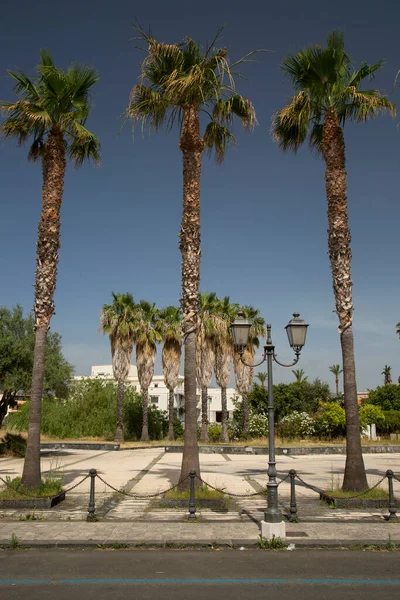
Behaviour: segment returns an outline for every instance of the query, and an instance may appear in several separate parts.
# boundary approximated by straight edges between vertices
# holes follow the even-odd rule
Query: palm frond
[[[69,129],[68,134],[70,135],[71,139],[67,149],[68,155],[73,162],[78,166],[80,166],[86,161],[93,160],[98,166],[100,163],[100,155],[101,145],[99,139],[81,124],[78,122],[74,122],[72,127]]]
[[[37,102],[39,99],[39,94],[37,89],[35,85],[27,75],[23,71],[15,72],[9,70],[8,73],[16,83],[14,87],[14,91],[18,97],[20,94],[23,98],[32,102]]]
[[[136,84],[131,93],[129,105],[126,112],[127,117],[134,121],[141,121],[144,125],[146,123],[157,131],[164,123],[170,103],[166,95],[161,92],[155,90],[150,86],[146,86],[142,84]]]
[[[214,120],[207,125],[204,136],[204,141],[209,154],[211,155],[214,150],[216,160],[218,164],[223,163],[227,148],[231,144],[236,144],[236,137],[231,133],[227,127]]]
[[[285,107],[277,111],[273,116],[272,131],[273,138],[278,142],[279,147],[285,151],[290,150],[297,151],[300,146],[304,143],[307,135],[311,113],[311,104],[308,94],[301,90]]]
[[[257,122],[254,106],[251,101],[239,95],[235,95],[225,100],[219,99],[214,106],[213,117],[222,123],[232,124],[234,115],[240,118],[245,129],[253,129]]]
[[[388,112],[393,118],[396,114],[396,109],[394,104],[389,101],[386,97],[381,95],[377,90],[359,90],[354,86],[349,86],[344,90],[343,95],[347,100],[344,104],[342,109],[339,113],[341,120],[349,118],[357,122],[364,122],[370,118],[378,117],[379,113],[384,113]]]

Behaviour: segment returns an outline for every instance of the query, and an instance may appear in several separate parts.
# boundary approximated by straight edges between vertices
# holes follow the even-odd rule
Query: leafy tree
[[[34,333],[34,318],[31,313],[24,317],[21,305],[16,305],[11,310],[5,307],[0,307],[0,388],[2,392],[2,397],[0,401],[0,427],[8,408],[14,405],[14,400],[17,393],[30,394],[31,388],[35,338]],[[57,333],[49,333],[46,340],[43,391],[45,395],[66,398],[73,372],[73,367],[65,359],[62,352],[61,336]]]
[[[344,490],[361,491],[368,488],[361,448],[358,411],[352,322],[353,315],[350,232],[347,207],[347,178],[345,164],[345,146],[342,127],[346,121],[365,122],[368,118],[377,116],[381,112],[395,113],[395,106],[375,89],[361,89],[364,81],[373,78],[375,72],[381,68],[382,62],[371,65],[364,62],[358,70],[353,70],[351,59],[345,51],[343,33],[333,32],[327,36],[327,47],[318,45],[309,47],[284,59],[282,67],[291,80],[295,94],[286,106],[275,113],[272,132],[283,150],[297,150],[308,138],[311,148],[322,154],[326,168],[325,173],[326,193],[328,205],[328,242],[336,309],[339,320],[339,327],[343,364],[347,441],[346,461],[343,485]]]
[[[98,75],[93,69],[85,66],[73,65],[65,72],[56,68],[48,50],[42,50],[36,76],[33,81],[22,71],[9,73],[15,83],[16,101],[0,103],[0,110],[6,111],[6,118],[2,126],[3,136],[16,138],[20,145],[30,139],[31,143],[28,159],[42,162],[43,183],[42,190],[42,209],[38,230],[34,312],[35,318],[35,345],[30,408],[31,412],[26,454],[21,482],[26,489],[36,489],[41,485],[40,443],[41,402],[43,391],[46,340],[54,307],[54,294],[56,286],[58,259],[58,252],[60,245],[60,210],[63,197],[63,188],[67,157],[78,166],[88,159],[99,162],[100,142],[85,126],[90,111],[89,94],[92,87],[98,80]]]
[[[251,306],[247,305],[242,310],[244,316],[251,324],[248,343],[241,356],[235,351],[233,355],[233,364],[236,382],[236,389],[242,397],[243,409],[243,438],[247,437],[249,422],[249,402],[248,397],[252,388],[254,372],[254,368],[246,365],[253,365],[255,361],[255,349],[260,346],[260,340],[259,338],[266,335],[265,321],[261,315],[259,310]]]
[[[157,322],[157,326],[161,333],[163,342],[162,357],[162,365],[164,376],[164,381],[169,391],[168,413],[169,418],[168,440],[174,441],[174,391],[178,383],[181,360],[182,340],[182,332],[181,328],[182,324],[181,313],[179,308],[174,306],[169,306],[160,311]]]
[[[294,369],[296,370],[292,370],[292,372],[295,377],[296,382],[298,383],[302,383],[308,380],[308,376],[305,376],[305,373],[303,369]]]
[[[170,44],[159,42],[139,26],[136,29],[140,40],[147,44],[147,53],[142,65],[140,81],[132,90],[127,115],[134,122],[140,121],[143,125],[158,130],[165,124],[169,130],[177,120],[180,130],[179,144],[183,161],[183,205],[180,235],[180,249],[182,256],[182,286],[181,305],[183,318],[185,395],[185,423],[184,446],[181,474],[181,481],[188,485],[188,473],[193,469],[200,474],[197,434],[196,364],[196,347],[197,317],[199,310],[200,253],[200,181],[203,150],[214,151],[218,162],[223,160],[227,147],[236,141],[230,129],[234,116],[238,117],[246,129],[252,128],[257,121],[252,103],[235,91],[234,71],[240,63],[248,59],[250,55],[232,64],[228,61],[228,48],[217,46],[220,30],[209,46],[204,50],[190,38],[186,38],[182,43]],[[207,114],[210,118],[203,135],[200,128],[200,113]]]
[[[381,374],[384,375],[384,385],[390,385],[392,384],[391,371],[391,367],[387,365],[386,364]]]
[[[377,387],[375,390],[369,390],[369,395],[367,400],[368,404],[378,405],[382,410],[387,411],[400,411],[400,385],[393,384],[389,386],[387,385]]]
[[[343,371],[338,363],[329,367],[330,372],[335,376],[336,396],[338,399],[339,395],[339,377],[340,375]]]
[[[315,433],[322,437],[332,438],[344,435],[346,424],[346,419],[345,410],[337,404],[332,402],[328,403],[322,403],[315,417],[314,422]]]
[[[288,384],[280,383],[273,386],[275,413],[276,422],[279,423],[282,418],[289,415],[295,411],[299,412],[316,413],[321,402],[326,403],[330,401],[330,395],[329,384],[316,378],[313,382],[304,381],[301,383],[295,382]],[[249,402],[252,409],[266,415],[268,414],[268,394],[266,389],[255,383],[253,389],[249,395]]]
[[[125,382],[129,374],[133,349],[135,304],[132,294],[126,293],[121,293],[117,294],[112,291],[113,302],[109,305],[103,305],[101,316],[101,331],[109,336],[111,347],[113,374],[118,383],[117,394],[117,420],[115,436],[115,441],[120,442],[124,442],[123,427],[124,393]]]
[[[142,410],[142,430],[141,441],[149,441],[148,420],[148,389],[153,378],[156,353],[156,344],[162,342],[162,334],[158,323],[159,317],[159,311],[153,303],[142,300],[135,306],[134,327],[134,341],[136,345],[136,363],[139,381],[141,389],[143,409]]]

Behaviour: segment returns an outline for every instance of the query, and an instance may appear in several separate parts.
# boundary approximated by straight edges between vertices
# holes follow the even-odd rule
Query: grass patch
[[[262,536],[259,537],[257,541],[258,541],[258,545],[260,549],[267,550],[278,550],[285,549],[287,546],[280,537],[275,537],[275,535],[273,535],[272,539],[263,538]]]
[[[17,477],[12,480],[8,475],[5,480],[8,483],[0,493],[0,500],[17,499],[25,499],[29,497],[42,498],[53,496],[62,491],[62,478],[50,477],[43,481],[40,487],[34,490],[29,490],[21,485],[21,478]]]
[[[378,487],[371,490],[366,490],[359,498],[370,499],[388,499],[389,497],[388,491],[382,488]],[[361,492],[345,491],[340,488],[336,488],[334,489],[328,489],[324,493],[334,498],[347,499],[353,498],[354,496],[358,496]]]
[[[224,499],[224,494],[218,491],[209,488],[204,484],[199,487],[195,489],[195,495],[196,499]],[[178,488],[176,488],[167,492],[164,496],[167,499],[189,499],[190,495],[190,490],[181,490]]]

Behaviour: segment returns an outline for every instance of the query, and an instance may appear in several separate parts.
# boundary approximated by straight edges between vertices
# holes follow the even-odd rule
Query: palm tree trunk
[[[248,436],[249,422],[249,405],[248,394],[243,392],[242,396],[242,400],[243,420],[243,436],[246,440]]]
[[[336,384],[336,396],[338,399],[339,395],[339,378],[337,375],[335,380]]]
[[[325,177],[328,206],[328,242],[336,309],[339,319],[339,328],[343,361],[344,393],[344,403],[346,415],[346,460],[343,489],[351,491],[362,491],[368,488],[368,484],[362,455],[357,396],[354,349],[352,326],[353,309],[352,296],[351,263],[351,236],[348,222],[347,201],[347,178],[345,166],[345,147],[343,133],[334,109],[330,109],[325,112],[325,121],[323,129],[322,150],[326,166]]]
[[[228,443],[229,439],[227,423],[228,419],[227,404],[227,395],[225,387],[221,387],[221,399],[222,421],[222,428],[221,441],[224,443]]]
[[[169,390],[169,400],[168,404],[169,414],[169,421],[168,440],[170,441],[174,441],[175,437],[174,436],[174,391],[171,387]]]
[[[40,450],[41,406],[43,389],[45,354],[47,334],[51,318],[54,313],[54,295],[57,278],[58,254],[60,243],[60,210],[62,201],[64,177],[66,165],[64,139],[61,132],[53,128],[50,132],[45,147],[45,151],[42,161],[43,180],[42,193],[42,209],[38,229],[34,311],[35,315],[35,342],[27,445],[22,477],[22,484],[29,489],[36,489],[41,484]]]
[[[200,442],[209,442],[208,429],[208,388],[205,386],[203,386],[201,391],[202,401],[202,422],[200,438]]]
[[[183,316],[184,355],[185,424],[183,456],[180,479],[182,487],[188,487],[189,483],[188,476],[192,469],[200,476],[200,468],[197,435],[196,367],[196,342],[197,320],[199,305],[200,259],[200,184],[202,153],[204,149],[204,142],[200,135],[198,107],[185,105],[183,112],[183,122],[180,143],[183,159],[183,203],[182,220],[180,232],[180,249],[182,257],[182,288],[181,305]]]
[[[148,388],[141,388],[142,402],[142,428],[141,441],[146,442],[150,440],[149,436],[148,427]]]
[[[117,421],[115,437],[115,441],[120,443],[124,441],[123,424],[124,399],[124,383],[123,379],[118,381],[117,396]]]

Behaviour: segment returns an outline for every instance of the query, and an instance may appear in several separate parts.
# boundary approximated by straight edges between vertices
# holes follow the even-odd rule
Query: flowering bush
[[[282,418],[278,426],[278,431],[281,437],[284,438],[291,439],[311,435],[315,432],[313,419],[305,412],[295,411],[290,414]]]
[[[250,437],[255,438],[266,437],[268,434],[268,418],[264,415],[251,413],[249,419],[249,425],[248,432]]]

